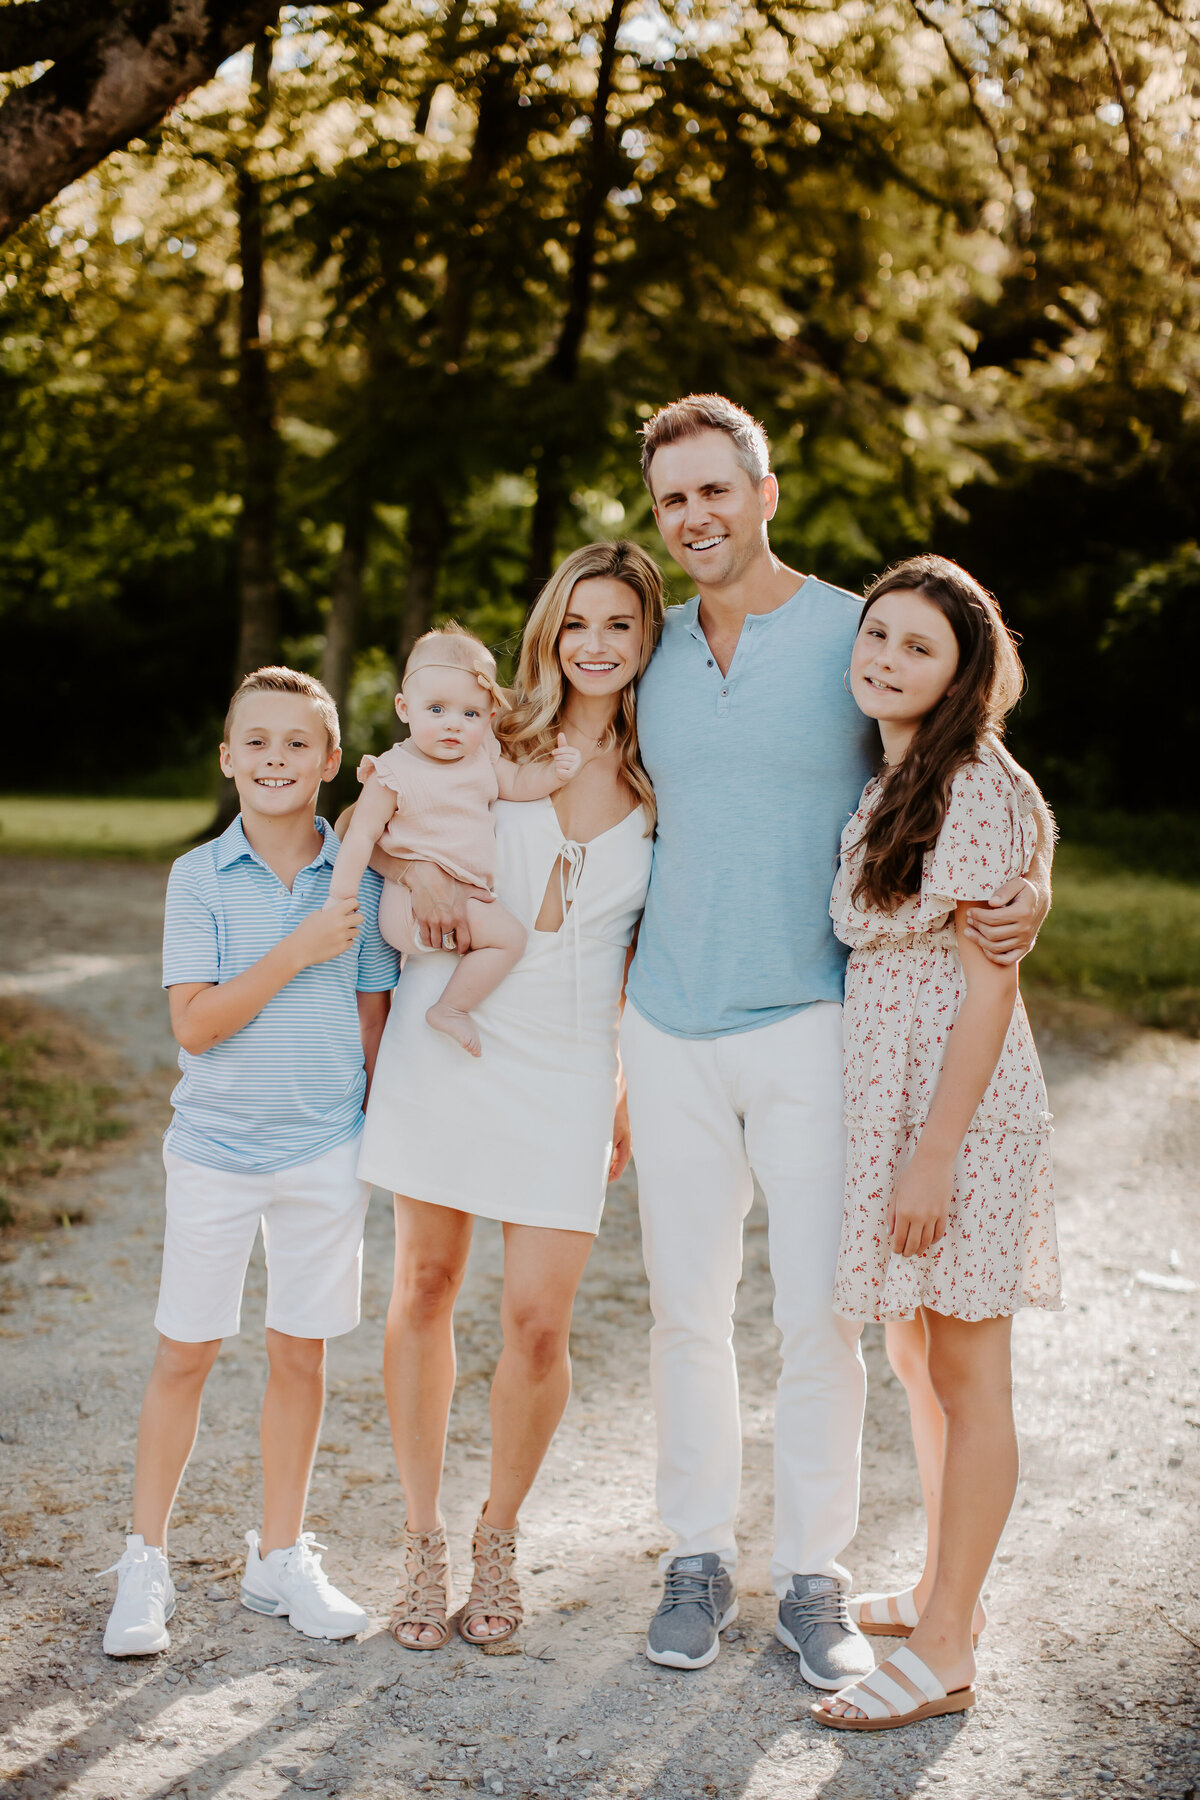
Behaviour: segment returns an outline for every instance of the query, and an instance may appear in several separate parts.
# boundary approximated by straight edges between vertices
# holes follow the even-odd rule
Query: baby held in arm
[[[495,831],[491,808],[496,800],[533,801],[548,798],[577,774],[583,759],[561,733],[549,762],[518,765],[504,758],[492,731],[492,719],[507,704],[497,683],[495,661],[481,641],[458,628],[432,631],[418,640],[407,662],[395,710],[411,732],[409,738],[372,762],[333,870],[328,905],[354,895],[376,845],[395,858],[434,863],[460,882],[491,890],[495,866]],[[467,901],[471,941],[437,1002],[426,1013],[427,1022],[479,1057],[482,1048],[471,1010],[491,994],[524,953],[527,931],[499,902]],[[380,901],[379,925],[382,936],[406,956],[425,951],[406,886],[389,880]],[[456,948],[443,938],[442,949]]]

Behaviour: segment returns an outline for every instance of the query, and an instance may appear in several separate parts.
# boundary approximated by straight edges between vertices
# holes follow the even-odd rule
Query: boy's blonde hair
[[[224,721],[223,740],[228,743],[237,706],[245,696],[260,692],[290,693],[307,698],[317,706],[327,735],[330,751],[340,750],[340,726],[336,704],[328,689],[315,677],[282,665],[261,667],[245,676],[231,698]]]
[[[496,662],[492,653],[480,639],[453,622],[446,627],[432,629],[417,639],[406,661],[400,690],[410,677],[422,669],[433,667],[450,667],[472,674],[500,712],[506,711],[509,703],[498,683]]]

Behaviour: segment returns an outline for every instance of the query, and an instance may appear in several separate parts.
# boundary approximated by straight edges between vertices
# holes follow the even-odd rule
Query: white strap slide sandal
[[[975,1688],[968,1686],[948,1693],[930,1669],[907,1646],[902,1646],[871,1674],[862,1678],[809,1709],[817,1723],[838,1730],[875,1731],[902,1727],[937,1716],[965,1711],[975,1704]],[[837,1702],[849,1704],[865,1716],[859,1717],[835,1714],[829,1709]],[[925,1698],[915,1701],[913,1690]],[[894,1678],[901,1675],[908,1686]]]
[[[897,1638],[908,1638],[920,1620],[912,1589],[891,1593],[866,1594],[850,1598],[847,1604],[850,1618],[864,1635]],[[977,1647],[980,1634],[974,1633],[972,1638],[973,1646]]]
[[[908,1637],[919,1622],[919,1616],[912,1588],[892,1594],[883,1593],[867,1594],[850,1598],[848,1605],[850,1617],[864,1634],[894,1637]]]

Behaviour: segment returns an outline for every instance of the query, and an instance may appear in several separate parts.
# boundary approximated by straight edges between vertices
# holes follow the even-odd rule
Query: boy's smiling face
[[[228,739],[220,748],[220,763],[223,774],[234,779],[243,812],[274,819],[313,812],[320,783],[332,779],[341,764],[341,750],[332,747],[318,705],[306,696],[274,691],[252,691],[237,702]]]

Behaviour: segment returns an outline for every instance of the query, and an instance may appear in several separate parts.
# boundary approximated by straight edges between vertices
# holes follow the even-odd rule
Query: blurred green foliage
[[[1108,871],[1094,848],[1077,851],[1069,846],[1060,851],[1055,870],[1054,904],[1032,955],[1022,967],[1023,984],[1103,1004],[1143,1024],[1174,1029],[1200,1038],[1200,885],[1167,879],[1157,874]]]
[[[1110,0],[1101,11],[1063,0],[818,0],[802,7],[703,0],[388,0],[383,6],[282,6],[274,40],[271,103],[264,123],[250,102],[247,52],[147,139],[110,158],[0,251],[0,601],[10,681],[36,699],[42,729],[11,747],[10,786],[125,791],[207,763],[230,678],[238,618],[236,546],[245,480],[238,412],[238,182],[250,169],[265,206],[270,362],[279,457],[276,551],[286,645],[319,669],[351,546],[359,546],[347,750],[389,739],[388,670],[399,647],[434,614],[459,616],[504,652],[555,555],[594,534],[658,542],[637,465],[637,426],[659,404],[693,388],[728,391],[768,424],[784,493],[772,540],[785,559],[854,588],[893,557],[932,543],[994,585],[1024,641],[1031,682],[1013,742],[1060,804],[1191,808],[1200,642],[1197,158],[1200,30],[1192,0]]]

